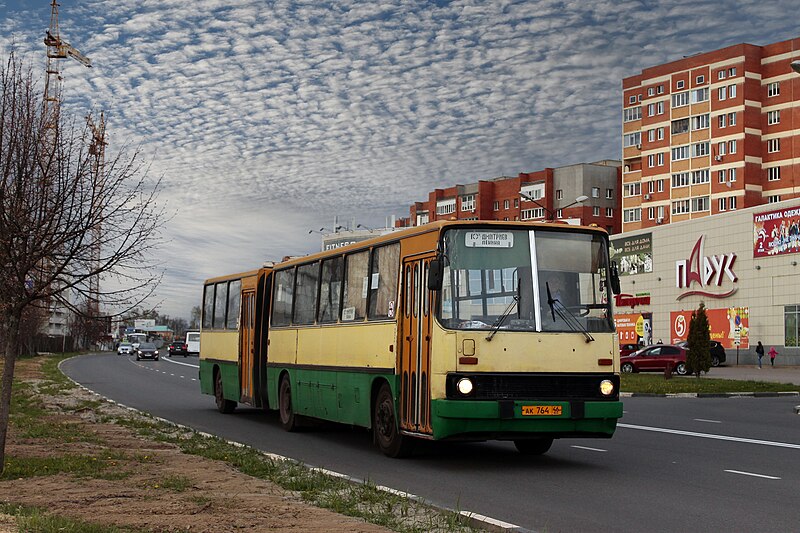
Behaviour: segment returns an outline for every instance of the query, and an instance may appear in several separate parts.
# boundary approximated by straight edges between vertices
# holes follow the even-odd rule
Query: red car
[[[620,344],[620,356],[623,357],[631,354],[637,351],[643,347],[637,344]]]
[[[678,346],[670,345],[660,345],[652,345],[641,349],[631,354],[620,358],[620,368],[622,373],[653,371],[664,372],[668,363],[676,374],[683,375],[690,373],[686,363],[686,350]]]

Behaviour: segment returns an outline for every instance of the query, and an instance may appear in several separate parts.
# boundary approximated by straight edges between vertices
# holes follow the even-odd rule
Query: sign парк
[[[714,298],[725,298],[731,296],[737,291],[736,286],[725,292],[711,292],[703,288],[714,286],[721,286],[725,275],[731,282],[736,283],[738,278],[732,269],[737,256],[733,253],[707,256],[702,255],[705,235],[701,235],[692,250],[688,260],[676,260],[676,287],[689,289],[693,283],[699,285],[702,289],[689,290],[680,294],[676,299],[680,300],[686,296],[696,295]]]

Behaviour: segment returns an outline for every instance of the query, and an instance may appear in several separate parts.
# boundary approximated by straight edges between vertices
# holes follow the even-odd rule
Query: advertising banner
[[[753,230],[754,234],[754,258],[788,254],[800,252],[800,207],[789,208],[754,214]]]
[[[612,262],[616,260],[620,276],[634,275],[641,273],[648,273],[652,272],[653,265],[652,250],[652,233],[647,233],[638,236],[611,240],[610,254]]]
[[[135,319],[134,322],[134,327],[137,329],[149,329],[155,327],[155,319]]]
[[[709,321],[710,339],[719,342],[725,349],[736,348],[738,342],[740,348],[745,349],[749,348],[749,307],[732,307],[734,308],[705,309]],[[678,342],[687,340],[690,320],[693,311],[672,311],[670,315],[671,343],[674,344]]]
[[[650,313],[632,313],[630,314],[615,314],[614,317],[616,329],[620,344],[638,344],[649,345],[653,343],[652,336],[652,317]]]

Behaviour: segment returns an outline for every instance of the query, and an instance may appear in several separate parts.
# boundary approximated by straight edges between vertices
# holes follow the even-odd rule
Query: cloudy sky
[[[110,155],[127,143],[142,147],[154,175],[164,175],[162,194],[175,214],[164,230],[170,243],[160,252],[166,271],[155,301],[162,313],[188,318],[192,307],[200,304],[202,279],[253,268],[267,260],[317,251],[320,236],[307,231],[332,226],[336,216],[372,227],[382,226],[387,216],[408,216],[408,206],[435,188],[574,163],[621,157],[621,80],[651,66],[742,42],[762,45],[798,37],[797,0],[555,1],[383,1],[155,0],[60,0],[61,37],[92,59],[91,70],[72,60],[62,61],[64,108],[80,118],[90,110],[105,110]],[[45,50],[42,40],[50,20],[50,0],[0,0],[0,51],[5,58],[12,44],[44,74]]]

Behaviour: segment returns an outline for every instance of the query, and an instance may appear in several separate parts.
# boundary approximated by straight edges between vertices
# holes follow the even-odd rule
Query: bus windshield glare
[[[445,266],[438,317],[443,326],[450,329],[505,330],[554,332],[612,332],[614,328],[609,300],[607,240],[601,234],[568,232],[545,228],[532,230],[504,229],[450,229],[443,236]]]

